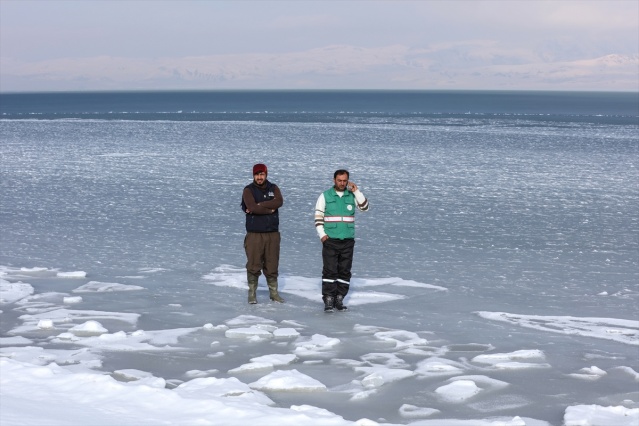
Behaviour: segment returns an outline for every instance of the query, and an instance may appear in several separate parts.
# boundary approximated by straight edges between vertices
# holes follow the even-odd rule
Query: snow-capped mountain
[[[225,89],[458,89],[563,90],[614,90],[639,91],[639,55],[609,54],[605,56],[572,60],[550,60],[554,55],[547,52],[502,47],[490,40],[427,46],[426,48],[411,48],[400,45],[373,48],[339,45],[283,54],[236,54],[173,58],[133,58],[102,56],[87,58],[71,58],[32,62],[1,58],[0,77],[0,91],[48,90]]]

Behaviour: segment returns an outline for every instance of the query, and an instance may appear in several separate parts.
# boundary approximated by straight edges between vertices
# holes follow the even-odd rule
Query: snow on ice
[[[30,284],[19,281],[28,273],[52,274],[61,279],[80,278],[77,274],[62,275],[46,269],[30,270],[3,268],[0,295],[3,307],[30,308],[29,313],[18,317],[22,323],[10,331],[11,336],[0,338],[0,423],[8,425],[120,424],[127,425],[159,424],[262,425],[391,425],[383,419],[364,418],[349,420],[328,410],[307,404],[279,407],[272,398],[279,394],[339,394],[347,396],[353,403],[365,401],[394,383],[410,379],[436,382],[431,392],[433,403],[479,405],[481,399],[504,394],[510,387],[503,373],[552,367],[543,351],[532,348],[497,353],[490,343],[439,345],[413,331],[357,324],[351,332],[370,337],[371,351],[355,360],[336,357],[344,342],[328,330],[309,330],[303,314],[280,322],[258,315],[237,315],[217,324],[206,323],[199,327],[152,330],[136,329],[141,313],[134,313],[68,309],[69,295],[52,294],[42,300]],[[219,369],[184,371],[183,380],[168,380],[135,367],[103,371],[104,361],[110,353],[127,354],[169,353],[182,350],[184,339],[204,339],[212,350],[206,357],[210,359],[226,359],[239,345],[269,342],[287,353],[265,353],[224,371],[233,377],[222,377]],[[505,321],[524,327],[534,326],[547,331],[573,333],[635,345],[639,327],[637,322],[602,318],[546,317],[480,312],[479,316],[490,320]],[[533,426],[550,424],[542,420],[520,416],[467,419],[441,418],[441,408],[404,403],[396,408],[397,414],[411,425]],[[632,408],[638,401],[628,401],[629,406],[573,405],[565,407],[564,420],[566,426],[599,425],[636,426],[639,421],[639,408]],[[397,300],[402,296],[370,289],[379,286],[417,287],[421,284],[394,279],[365,280],[351,301],[353,305]],[[338,385],[323,383],[322,377],[300,372],[299,367],[327,366],[352,370],[355,379]],[[620,366],[608,372],[592,365],[566,376],[571,379],[589,381],[598,380],[610,373],[620,374],[637,384],[639,375],[629,366]],[[243,269],[224,267],[204,277],[216,285],[245,290],[242,280]],[[126,291],[137,287],[92,281],[75,289],[100,293]],[[286,292],[305,298],[317,298],[301,285],[286,285]],[[469,359],[449,357],[451,351],[481,352]],[[45,332],[47,344],[34,345],[34,339],[42,339]],[[290,280],[302,284],[306,278],[291,276]],[[447,290],[434,286],[422,286],[434,292]],[[490,376],[491,372],[500,372],[500,380]]]

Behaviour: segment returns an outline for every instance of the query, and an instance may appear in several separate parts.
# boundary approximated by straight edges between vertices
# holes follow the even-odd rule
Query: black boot
[[[334,298],[331,296],[330,296],[326,295],[328,296],[323,296],[324,304],[325,302],[324,312],[333,312],[334,306]]]
[[[339,311],[344,311],[348,309],[347,306],[343,305],[343,301],[344,297],[343,295],[337,295],[335,298],[335,308]]]

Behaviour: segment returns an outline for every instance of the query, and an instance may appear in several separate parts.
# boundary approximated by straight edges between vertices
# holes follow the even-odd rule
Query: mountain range
[[[0,91],[119,90],[163,90],[284,89],[366,89],[427,90],[431,89],[544,90],[639,91],[639,54],[611,54],[589,58],[556,59],[551,52],[504,48],[490,41],[477,41],[470,43],[452,43],[419,48],[396,45],[377,48],[368,48],[346,45],[336,45],[296,52],[276,54],[236,54],[182,57],[135,58],[106,56],[55,59],[29,62],[6,57],[0,57]]]

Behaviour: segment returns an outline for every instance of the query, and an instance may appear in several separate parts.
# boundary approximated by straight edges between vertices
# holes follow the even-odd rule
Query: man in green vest
[[[352,264],[355,241],[355,208],[361,211],[366,211],[370,208],[367,199],[359,190],[356,184],[349,180],[349,171],[341,169],[334,172],[334,186],[320,194],[315,207],[315,224],[318,235],[322,243],[323,268],[322,273],[322,296],[324,303],[324,312],[331,312],[335,309],[343,311],[348,308],[343,305],[343,301],[349,290]]]

